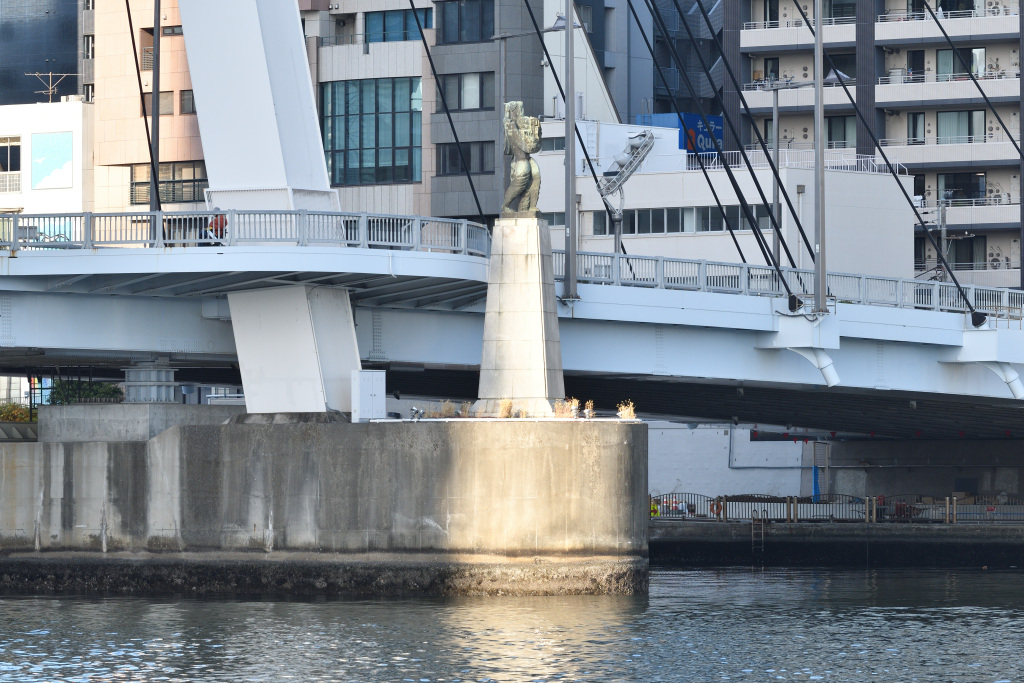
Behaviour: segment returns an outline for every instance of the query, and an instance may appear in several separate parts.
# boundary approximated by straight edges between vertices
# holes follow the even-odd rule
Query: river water
[[[158,598],[33,597],[0,598],[0,681],[552,681],[986,681],[1024,681],[1024,573],[974,570],[653,570],[649,597],[589,597],[405,599],[304,601]]]

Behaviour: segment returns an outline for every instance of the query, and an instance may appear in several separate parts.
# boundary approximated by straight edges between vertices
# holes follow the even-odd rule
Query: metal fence
[[[577,254],[577,276],[580,283],[601,284],[783,297],[787,294],[778,273],[768,266],[713,262],[698,260],[588,252]],[[828,295],[838,302],[967,313],[966,303],[954,283],[840,273],[828,273]],[[994,318],[1019,320],[1024,306],[1024,291],[965,284],[964,291],[977,310]],[[793,293],[800,295],[812,295],[814,270],[783,268],[782,274]],[[555,279],[564,279],[564,251],[554,251]]]
[[[290,211],[238,211],[214,212],[185,212],[87,213],[42,215],[0,214],[0,247],[13,250],[68,249],[89,249],[103,247],[163,248],[168,247],[258,245],[324,245],[443,252],[488,257],[490,252],[490,235],[485,226],[463,220],[363,213]]]
[[[916,494],[898,494],[861,497],[844,494],[823,494],[816,496],[775,496],[760,494],[717,496],[689,493],[668,493],[651,498],[651,517],[673,520],[715,521],[749,521],[756,519],[777,522],[941,523],[954,524],[1011,523],[1024,524],[1024,498],[1005,494],[975,496],[962,493],[939,497]]]

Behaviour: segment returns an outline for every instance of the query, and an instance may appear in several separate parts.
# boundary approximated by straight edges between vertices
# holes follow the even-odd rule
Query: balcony
[[[741,51],[749,53],[766,52],[775,52],[782,50],[805,49],[809,50],[813,48],[814,40],[809,29],[805,25],[801,18],[788,20],[757,22],[746,22],[740,35]],[[856,45],[856,26],[854,17],[824,18],[823,41],[827,47],[852,47]]]
[[[814,110],[814,89],[811,80],[797,82],[801,87],[784,87],[779,89],[779,106],[781,111],[785,112]],[[758,81],[743,85],[743,94],[749,107],[761,113],[770,113],[773,105],[773,93],[769,81]],[[824,83],[823,97],[826,109],[851,107],[849,100],[840,83]],[[855,79],[849,78],[844,81],[856,100]]]
[[[938,15],[943,27],[953,40],[960,38],[982,40],[1016,39],[1018,30],[1018,7],[1014,5],[974,10],[952,11]],[[890,12],[878,16],[875,28],[875,43],[882,44],[944,43],[945,39],[928,12]]]
[[[1006,166],[1019,164],[1019,158],[1013,145],[1001,132],[986,135],[913,138],[889,138],[880,140],[888,155],[895,152],[902,164],[916,169],[974,165],[983,166]]]
[[[889,76],[880,77],[875,91],[876,105],[881,106],[939,106],[956,102],[984,101],[968,74],[907,74],[901,69],[891,71]],[[1016,102],[1019,98],[1019,75],[1017,71],[989,71],[974,75],[987,96],[995,102]]]
[[[1020,223],[1020,207],[1019,200],[1008,193],[1001,193],[977,198],[961,198],[948,200],[945,218],[946,225],[954,229],[972,228],[979,229],[996,229],[1010,227],[1018,228]],[[935,206],[935,200],[928,201],[926,206]]]
[[[17,193],[21,192],[21,171],[12,171],[10,172],[0,172],[0,193]]]
[[[1005,258],[994,258],[987,262],[949,263],[961,285],[973,285],[985,287],[1019,287],[1021,282],[1020,267],[1019,262],[1011,262]],[[950,281],[948,276],[937,259],[932,258],[925,261],[915,262],[915,279],[925,281]]]

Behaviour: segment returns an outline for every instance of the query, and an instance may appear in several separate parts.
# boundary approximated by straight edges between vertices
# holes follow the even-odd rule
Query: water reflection
[[[0,599],[0,680],[263,681],[641,681],[781,680],[1018,681],[1024,668],[1020,634],[1024,628],[1024,574],[969,571],[656,570],[649,598],[595,597],[340,600],[315,602],[47,597]]]

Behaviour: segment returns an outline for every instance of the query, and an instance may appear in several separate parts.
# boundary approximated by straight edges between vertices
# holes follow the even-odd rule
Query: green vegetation
[[[54,405],[68,405],[72,403],[84,401],[95,401],[99,402],[106,401],[115,402],[120,401],[123,397],[122,391],[115,383],[89,382],[70,380],[54,380],[49,395],[49,404]]]

